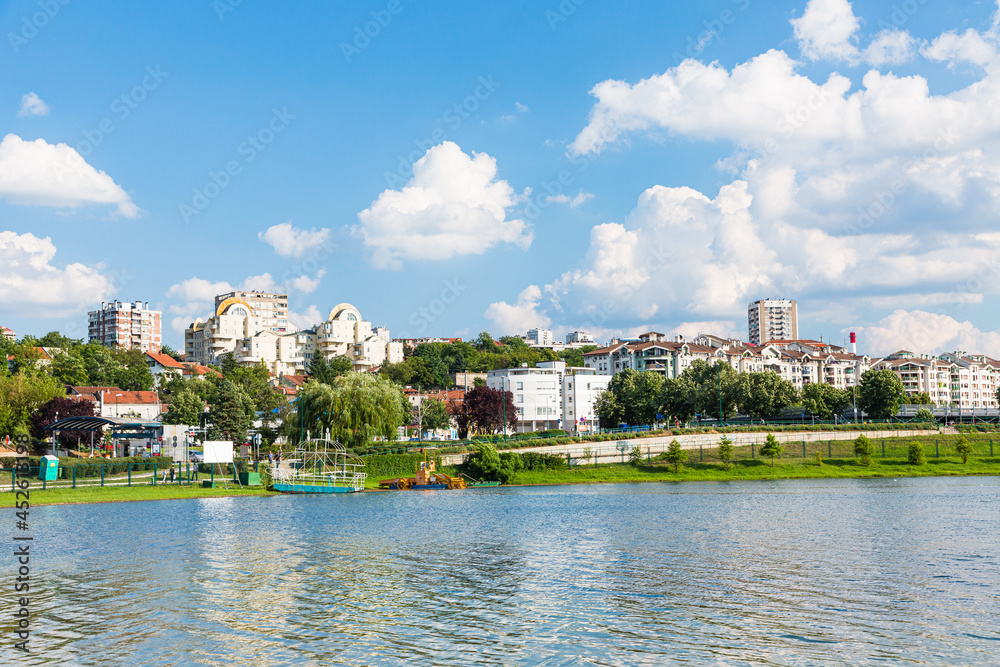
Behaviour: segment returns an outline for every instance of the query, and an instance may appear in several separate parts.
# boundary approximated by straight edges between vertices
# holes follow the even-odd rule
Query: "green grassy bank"
[[[621,464],[593,466],[575,466],[569,469],[519,472],[514,479],[514,484],[528,485],[675,481],[715,481],[814,478],[914,477],[920,476],[1000,475],[1000,459],[972,460],[963,465],[960,460],[932,459],[922,466],[912,466],[904,460],[889,459],[879,460],[866,467],[851,459],[838,459],[824,460],[822,466],[807,460],[776,460],[773,469],[768,462],[759,459],[736,461],[728,471],[717,464],[695,462],[682,465],[680,472],[675,474],[673,466],[665,463],[642,463],[636,466]]]

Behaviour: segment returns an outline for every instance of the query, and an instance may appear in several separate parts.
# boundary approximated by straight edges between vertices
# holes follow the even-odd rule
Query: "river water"
[[[865,665],[869,664],[1000,665],[1000,478],[958,478],[603,485],[201,500],[33,508],[31,655],[17,655],[8,613],[3,622],[2,664],[145,665],[505,665]],[[5,585],[0,601],[11,610],[13,592]]]

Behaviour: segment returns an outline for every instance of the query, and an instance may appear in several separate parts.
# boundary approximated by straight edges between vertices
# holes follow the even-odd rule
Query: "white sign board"
[[[234,458],[233,441],[204,441],[203,446],[204,462],[209,464],[220,463],[233,463]]]

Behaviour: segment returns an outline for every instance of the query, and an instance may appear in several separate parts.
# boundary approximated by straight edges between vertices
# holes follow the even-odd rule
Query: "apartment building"
[[[215,297],[215,307],[217,315],[228,310],[230,305],[238,306],[234,313],[238,315],[241,304],[250,310],[259,320],[262,330],[282,334],[297,330],[294,325],[290,325],[288,318],[288,294],[276,294],[253,291],[233,291]]]
[[[162,345],[161,327],[162,311],[150,310],[148,302],[126,302],[114,301],[108,303],[102,302],[100,310],[88,312],[88,337],[90,342],[96,342],[108,348],[136,349],[146,352],[159,352]]]
[[[551,429],[562,428],[562,382],[566,367],[563,361],[545,362],[533,368],[526,366],[488,371],[486,381],[488,386],[494,389],[509,391],[513,394],[513,400],[518,412],[515,432],[520,433]]]
[[[403,360],[403,343],[391,341],[389,331],[365,321],[354,306],[345,303],[334,306],[326,320],[311,329],[299,331],[281,317],[288,313],[279,309],[286,303],[272,294],[257,302],[258,311],[250,301],[231,294],[216,298],[217,312],[205,322],[197,320],[185,331],[185,359],[204,364],[218,364],[226,354],[232,354],[241,365],[265,364],[273,375],[291,375],[305,371],[317,354],[328,360],[337,357],[347,357],[355,371],[370,371],[386,363],[395,363]]]
[[[594,404],[598,396],[607,389],[612,376],[598,374],[594,369],[570,367],[565,369],[562,380],[563,428],[570,433],[579,434],[594,432],[601,427],[594,409]]]
[[[766,299],[753,302],[748,307],[748,321],[749,343],[755,347],[772,340],[793,340],[798,338],[797,304],[795,300],[775,299]]]
[[[997,407],[996,392],[1000,382],[1000,362],[985,356],[958,351],[937,356],[921,355],[905,350],[901,350],[873,363],[873,368],[890,370],[901,380],[907,395],[927,392],[933,405],[969,409]]]

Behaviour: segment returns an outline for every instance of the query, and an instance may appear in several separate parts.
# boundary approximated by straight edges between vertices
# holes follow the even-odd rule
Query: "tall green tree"
[[[204,400],[192,391],[186,390],[174,395],[169,404],[169,411],[163,416],[163,423],[168,424],[199,425],[201,416],[204,410],[205,404]]]
[[[58,380],[66,385],[75,386],[87,385],[89,378],[82,356],[77,353],[72,353],[63,351],[55,354],[48,369],[51,375]]]
[[[854,447],[855,455],[863,466],[870,466],[872,462],[872,458],[876,451],[875,445],[865,434],[860,434],[854,441]]]
[[[299,413],[292,426],[294,431],[300,421],[316,437],[329,430],[332,437],[351,449],[367,446],[376,436],[392,442],[397,436],[397,428],[409,422],[410,415],[406,414],[404,404],[408,404],[401,389],[386,377],[376,374],[351,372],[336,378],[328,385],[310,380],[299,392]]]
[[[209,417],[212,427],[209,432],[209,439],[226,439],[231,440],[235,443],[244,443],[247,439],[247,432],[252,425],[255,412],[253,402],[238,385],[229,380],[223,380],[219,387],[218,394],[210,412]]]
[[[665,379],[660,399],[660,411],[670,423],[678,422],[686,423],[696,414],[698,395],[697,388],[690,376],[683,374],[679,377]]]
[[[896,414],[899,410],[902,401],[903,391],[903,384],[897,375],[888,369],[880,370],[870,369],[863,374],[858,389],[858,399],[859,407],[870,417],[877,419],[886,419]]]
[[[826,383],[817,382],[806,385],[801,392],[802,407],[808,412],[818,418],[826,420],[842,413],[847,408],[852,405],[853,397],[851,390],[839,389]]]
[[[426,399],[422,408],[422,428],[431,430],[444,429],[449,428],[451,423],[451,417],[443,401],[436,399]]]
[[[33,375],[23,372],[0,376],[0,434],[8,435],[27,434],[32,413],[42,405],[54,399],[65,396],[65,390],[61,383],[47,375]]]
[[[668,462],[674,465],[675,469],[675,473],[679,473],[681,464],[688,459],[688,452],[682,448],[678,440],[673,439],[666,450],[665,457]]]
[[[739,408],[743,413],[762,419],[775,419],[780,416],[782,409],[796,402],[799,394],[792,383],[782,378],[776,373],[772,371],[746,373],[739,378],[740,392]]]
[[[599,418],[603,427],[612,427],[624,422],[630,426],[654,424],[656,420],[656,415],[660,409],[663,389],[663,377],[651,371],[638,372],[633,369],[627,369],[613,376],[606,391],[614,397],[614,402],[610,404],[606,401],[597,405],[600,410],[607,411],[606,405],[617,405],[617,412],[605,415],[611,417],[619,417],[620,421],[608,424],[598,411]]]
[[[743,395],[743,388],[739,374],[729,363],[719,360],[712,364],[700,359],[695,361],[682,373],[695,385],[695,412],[717,419],[728,419],[736,413],[739,402]],[[721,400],[721,416],[720,413],[720,398]]]

